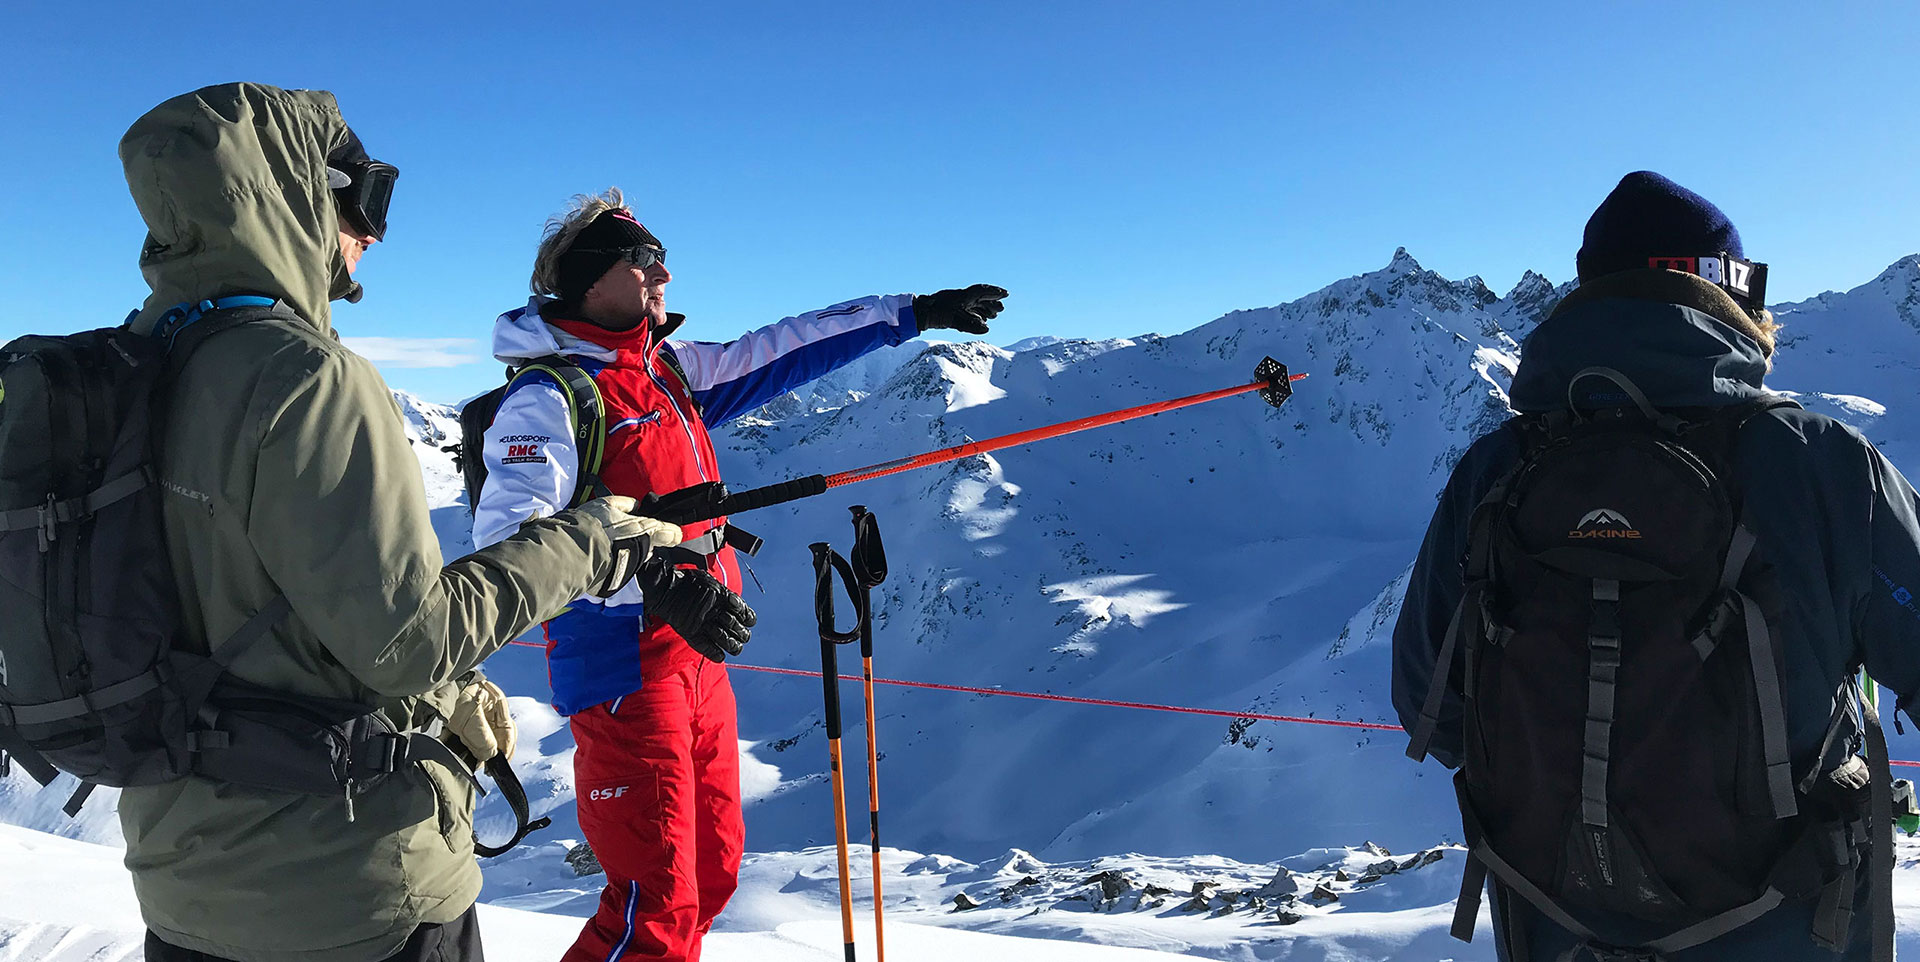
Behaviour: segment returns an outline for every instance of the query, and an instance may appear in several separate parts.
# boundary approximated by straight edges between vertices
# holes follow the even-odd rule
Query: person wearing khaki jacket
[[[532,523],[496,546],[443,564],[418,471],[394,397],[373,366],[340,344],[331,327],[329,301],[359,295],[349,269],[373,238],[337,215],[327,162],[351,137],[331,94],[242,83],[210,87],[167,101],[137,120],[119,145],[129,187],[150,232],[139,262],[153,293],[129,325],[148,333],[171,307],[237,294],[272,296],[298,317],[241,324],[204,340],[173,384],[160,442],[165,531],[182,603],[186,646],[229,638],[247,619],[285,595],[291,612],[231,666],[236,679],[287,693],[351,700],[378,710],[403,731],[479,717],[481,731],[458,738],[480,755],[511,731],[487,732],[484,719],[502,714],[471,702],[498,694],[472,672],[490,654],[610,576],[616,549],[678,542],[677,528],[629,515],[630,499],[606,499]],[[269,792],[197,777],[124,791],[119,804],[130,870],[149,934],[148,958],[304,962],[479,958],[471,911],[481,886],[471,831],[473,792],[469,775],[430,760],[410,764],[353,798]]]

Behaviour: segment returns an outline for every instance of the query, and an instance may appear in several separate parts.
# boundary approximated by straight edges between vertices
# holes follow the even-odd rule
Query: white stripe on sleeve
[[[911,293],[863,297],[784,319],[723,344],[678,340],[670,341],[694,392],[706,391],[719,384],[742,378],[805,346],[874,324],[898,325],[900,312],[913,300]]]

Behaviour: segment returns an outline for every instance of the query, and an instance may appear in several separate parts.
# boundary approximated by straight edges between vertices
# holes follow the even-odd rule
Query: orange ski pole
[[[820,629],[825,718],[829,742],[830,776],[832,790],[845,961],[855,962],[848,828],[846,818],[844,779],[841,744],[842,730],[836,647],[859,639],[859,631],[839,632],[834,627],[832,572],[837,570],[850,596],[858,603],[853,576],[845,559],[824,542],[812,544],[816,582],[816,613]]]
[[[887,574],[885,554],[875,516],[862,505],[850,507],[855,533],[851,564],[858,586],[859,632],[863,665],[864,700],[866,717],[872,872],[873,876],[876,953],[879,962],[884,962],[884,916],[881,865],[877,747],[875,720],[871,589],[884,581]]]
[[[812,475],[731,494],[718,482],[709,482],[659,496],[650,494],[638,511],[644,515],[682,525],[709,520],[814,496],[836,487],[957,460],[972,455],[1045,440],[1254,391],[1277,409],[1292,395],[1291,383],[1308,375],[1288,373],[1286,366],[1267,356],[1256,368],[1254,381],[1247,383],[1026,430],[828,475]]]

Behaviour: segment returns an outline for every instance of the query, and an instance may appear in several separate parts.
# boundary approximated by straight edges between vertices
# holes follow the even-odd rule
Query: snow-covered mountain
[[[1387,643],[1405,572],[1450,466],[1469,441],[1506,417],[1505,391],[1521,340],[1568,289],[1530,273],[1503,297],[1476,279],[1448,281],[1399,250],[1386,266],[1277,307],[1230,314],[1177,336],[1043,343],[1016,353],[979,342],[908,344],[716,432],[727,475],[736,488],[880,462],[911,453],[1245,380],[1264,354],[1311,375],[1282,412],[1247,396],[862,484],[736,519],[769,542],[752,566],[766,593],[748,593],[763,617],[745,664],[817,669],[807,543],[850,540],[845,506],[862,502],[876,512],[889,541],[892,576],[877,592],[878,673],[888,677],[1246,711],[1389,723]],[[1018,847],[1055,860],[1122,852],[1213,853],[1256,862],[1371,838],[1398,851],[1453,838],[1456,818],[1442,773],[1405,762],[1398,735],[884,687],[878,713],[888,839],[921,850],[981,859]],[[1864,287],[1778,308],[1788,330],[1775,381],[1817,407],[1862,427],[1901,461],[1910,429],[1900,374],[1920,360],[1920,331],[1912,321],[1920,258],[1907,258]],[[735,672],[754,771],[749,826],[755,849],[792,849],[829,840],[823,736],[817,684],[804,678]],[[512,648],[494,661],[533,697],[543,689],[539,652]]]
[[[1519,343],[1569,288],[1530,272],[1506,295],[1427,271],[1402,249],[1385,266],[1273,308],[1235,312],[1176,335],[1095,341],[1037,338],[1004,349],[981,342],[917,342],[877,353],[714,433],[734,489],[887,461],[903,455],[1245,381],[1266,354],[1310,375],[1280,412],[1249,395],[862,484],[734,519],[766,540],[747,599],[762,616],[743,665],[818,669],[808,543],[850,544],[847,505],[866,504],[886,534],[892,577],[876,591],[877,673],[894,679],[1389,724],[1388,645],[1407,569],[1450,466],[1473,438],[1502,421]],[[885,832],[891,845],[987,865],[1017,849],[1072,872],[1116,853],[1228,859],[1261,867],[1319,849],[1421,851],[1458,837],[1446,773],[1406,761],[1400,734],[887,687],[877,697]],[[1920,255],[1857,288],[1775,308],[1785,328],[1772,385],[1867,432],[1909,473],[1920,470],[1920,423],[1906,396],[1920,362]],[[818,681],[742,670],[734,672],[744,742],[750,850],[799,853],[833,839]],[[517,764],[539,811],[555,817],[544,843],[489,866],[488,901],[532,895],[542,910],[569,911],[565,899],[537,886],[560,858],[553,841],[576,838],[567,726],[548,708],[541,652],[515,646],[487,665],[513,695],[526,749]],[[447,556],[471,550],[459,479],[443,449],[459,430],[452,410],[400,394]],[[80,824],[64,823],[54,798],[16,776],[0,785],[0,821],[113,843],[109,802],[95,801]],[[505,807],[490,799],[481,809],[483,832],[506,834]],[[850,746],[863,740],[857,685],[847,685]],[[1354,958],[1418,957],[1416,937]],[[1226,944],[1184,938],[1184,948],[1237,958]],[[1442,887],[1399,905],[1442,906],[1452,895]],[[958,882],[931,886],[944,899],[974,892]],[[850,795],[858,799],[862,765],[852,763]],[[1896,739],[1896,755],[1920,757],[1920,748]]]

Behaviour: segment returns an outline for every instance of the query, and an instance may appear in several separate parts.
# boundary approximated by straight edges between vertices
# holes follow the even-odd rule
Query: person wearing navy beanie
[[[1895,818],[1900,806],[1879,711],[1920,719],[1920,492],[1859,430],[1769,389],[1778,328],[1765,306],[1766,264],[1750,261],[1732,217],[1702,196],[1652,171],[1622,177],[1588,218],[1576,256],[1578,283],[1526,337],[1508,389],[1485,413],[1509,418],[1473,440],[1452,469],[1411,569],[1393,634],[1391,696],[1412,756],[1454,769],[1465,852],[1452,933],[1470,942],[1483,905],[1500,962],[1893,962]],[[1861,691],[1868,676],[1885,689],[1876,702]]]
[[[1578,278],[1583,287],[1602,277],[1628,271],[1675,268],[1684,273],[1705,274],[1716,283],[1729,278],[1717,264],[1727,258],[1744,261],[1745,255],[1739,231],[1722,210],[1702,196],[1653,171],[1636,171],[1625,176],[1588,219],[1576,260]],[[1748,291],[1722,288],[1747,316],[1730,318],[1730,323],[1753,339],[1770,359],[1774,349],[1777,325],[1763,303],[1764,283]],[[1711,259],[1715,264],[1702,268],[1701,258]],[[1652,268],[1654,261],[1666,266]]]

